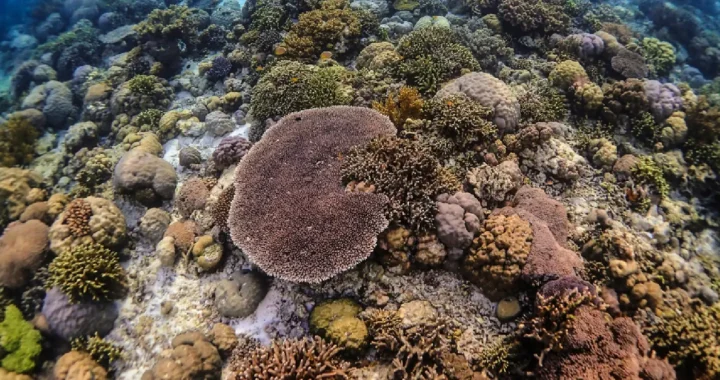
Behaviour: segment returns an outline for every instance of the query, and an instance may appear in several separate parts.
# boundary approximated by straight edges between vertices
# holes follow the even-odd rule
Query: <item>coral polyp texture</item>
[[[429,379],[447,380],[566,379],[700,380],[720,378],[720,228],[720,4],[715,0],[227,0],[39,0],[2,2],[0,14],[0,379],[192,380]]]
[[[351,268],[368,257],[373,250],[377,235],[389,223],[382,212],[387,200],[383,195],[359,192],[346,192],[342,184],[340,169],[343,155],[354,146],[366,143],[374,137],[393,134],[396,130],[388,118],[368,109],[339,106],[309,110],[288,115],[268,130],[262,140],[254,145],[237,167],[235,182],[235,197],[232,203],[228,224],[233,241],[244,251],[253,262],[271,275],[292,281],[319,282]]]

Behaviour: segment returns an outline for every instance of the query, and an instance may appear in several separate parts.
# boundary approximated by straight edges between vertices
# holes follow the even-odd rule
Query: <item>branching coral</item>
[[[417,119],[421,117],[422,113],[422,109],[424,101],[416,88],[404,86],[395,94],[389,94],[384,102],[373,102],[372,107],[379,112],[389,117],[397,129],[402,129],[408,119]]]
[[[453,28],[456,33],[460,42],[464,45],[468,47],[478,61],[481,68],[485,71],[491,72],[496,69],[501,61],[506,61],[513,57],[514,52],[501,35],[496,34],[489,28],[480,28],[474,31],[467,26]]]
[[[632,173],[633,177],[641,185],[651,186],[660,197],[663,198],[669,196],[670,186],[664,176],[662,171],[655,161],[649,155],[641,158],[637,165],[633,168]]]
[[[176,44],[181,40],[186,44],[190,46],[197,44],[199,31],[201,26],[200,21],[192,9],[185,6],[173,5],[166,9],[155,9],[141,22],[134,27],[141,39],[162,41]]]
[[[77,246],[58,255],[50,265],[49,270],[50,276],[47,283],[47,287],[57,287],[73,301],[77,302],[86,300],[105,301],[120,298],[126,293],[127,283],[125,271],[120,265],[117,253],[111,251],[97,244],[90,244]]]
[[[35,147],[38,136],[38,132],[32,124],[27,119],[15,116],[0,125],[0,166],[5,166],[9,167],[26,165],[35,157]]]
[[[92,336],[72,339],[71,343],[72,349],[76,351],[88,353],[92,358],[96,362],[108,370],[111,364],[116,360],[122,357],[122,349],[113,343],[102,338],[96,333]]]
[[[419,231],[431,230],[434,224],[435,206],[434,197],[443,193],[453,193],[460,189],[460,183],[447,169],[443,168],[427,148],[415,141],[392,137],[381,137],[373,140],[366,145],[355,148],[343,158],[342,170],[344,183],[365,183],[375,186],[376,192],[387,196],[390,200],[388,208],[388,219],[398,222]]]
[[[456,38],[454,32],[447,28],[429,27],[412,32],[401,39],[396,50],[403,58],[396,69],[398,75],[423,92],[433,93],[439,89],[441,83],[460,75],[464,69],[472,71],[479,69],[479,64],[468,49],[456,42]]]
[[[41,343],[41,335],[39,331],[35,329],[30,322],[25,321],[19,309],[12,304],[5,309],[5,315],[3,320],[0,324],[0,347],[3,351],[0,355],[2,368],[12,372],[23,373],[31,372],[35,368],[37,360],[42,350]]]
[[[330,50],[341,53],[345,51],[359,39],[362,30],[358,12],[351,9],[347,0],[323,0],[318,9],[300,14],[298,22],[293,25],[283,42],[289,56],[308,59],[317,57],[322,51]]]
[[[567,104],[567,98],[557,89],[551,86],[548,81],[536,80],[513,88],[520,106],[520,114],[523,122],[530,123],[561,121],[567,118],[569,111]]]
[[[644,38],[642,41],[642,47],[644,52],[644,56],[652,66],[657,74],[662,75],[669,73],[669,72],[675,64],[676,57],[675,54],[675,50],[671,44],[667,42],[661,41],[655,38]]]
[[[311,339],[273,341],[271,346],[257,348],[250,352],[237,366],[236,372],[230,377],[236,380],[252,379],[267,380],[278,378],[311,379],[338,379],[347,378],[346,370],[350,365],[338,358],[340,348],[324,341],[318,337]]]

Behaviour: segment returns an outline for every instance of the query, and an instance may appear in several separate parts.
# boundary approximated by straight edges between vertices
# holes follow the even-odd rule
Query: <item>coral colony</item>
[[[304,380],[327,379],[388,380],[503,380],[507,379],[628,380],[720,379],[720,23],[720,4],[711,0],[225,0],[38,0],[5,4],[0,19],[0,380]]]

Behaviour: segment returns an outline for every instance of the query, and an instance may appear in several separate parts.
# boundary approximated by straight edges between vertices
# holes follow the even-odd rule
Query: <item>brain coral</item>
[[[170,163],[152,154],[139,150],[134,149],[124,155],[115,167],[113,178],[113,184],[116,189],[121,192],[137,195],[138,192],[145,192],[145,196],[150,199],[160,198],[161,199],[172,199],[173,197],[178,178],[174,168]]]
[[[24,286],[32,277],[36,269],[42,264],[48,243],[48,227],[40,221],[31,220],[24,223],[16,222],[9,225],[5,230],[0,238],[0,285],[10,288],[16,288]]]
[[[266,132],[266,136],[252,148],[238,166],[235,181],[236,194],[232,204],[228,221],[232,239],[254,263],[271,275],[293,281],[319,282],[351,268],[369,256],[375,247],[376,237],[388,224],[382,212],[387,200],[384,196],[368,193],[345,192],[341,179],[339,156],[354,146],[365,143],[379,135],[393,135],[396,130],[388,118],[370,109],[339,106],[302,111],[288,115]]]
[[[505,83],[489,74],[485,73],[469,73],[448,83],[436,94],[436,98],[443,98],[455,94],[464,94],[486,107],[491,108],[494,112],[494,118],[493,120],[501,132],[512,132],[517,126],[520,119],[520,104],[510,89]]]
[[[90,229],[82,229],[90,232],[81,236],[76,236],[73,231],[77,232],[79,230],[72,227],[75,222],[67,210],[60,214],[50,228],[48,235],[50,239],[50,247],[55,253],[59,254],[65,250],[78,245],[96,243],[110,249],[115,249],[120,247],[125,243],[126,233],[126,228],[125,219],[122,213],[113,202],[102,198],[88,197],[83,199],[85,203],[89,204],[92,214],[87,221],[87,225]]]

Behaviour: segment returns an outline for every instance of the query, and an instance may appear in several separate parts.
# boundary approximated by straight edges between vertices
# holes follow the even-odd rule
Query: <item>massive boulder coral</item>
[[[96,243],[110,249],[119,249],[126,243],[126,222],[122,213],[113,202],[103,198],[89,197],[75,200],[76,204],[81,203],[83,206],[68,208],[60,214],[50,228],[48,235],[50,239],[50,247],[52,251],[58,254],[70,248],[85,244]]]
[[[50,81],[42,85],[35,87],[23,100],[21,107],[24,109],[33,108],[41,111],[45,117],[48,125],[53,128],[59,129],[65,126],[74,118],[76,110],[72,102],[73,96],[71,90],[63,83],[56,81]]]
[[[220,379],[220,373],[222,366],[222,360],[217,348],[202,334],[198,332],[186,332],[175,337],[171,343],[172,349],[163,353],[163,357],[150,369],[142,375],[141,380],[182,379],[201,379],[205,380]]]
[[[42,181],[41,177],[33,171],[16,168],[8,168],[0,167],[0,202],[3,206],[0,210],[0,225],[4,225],[7,221],[18,219],[25,209],[31,202],[28,201],[27,196],[32,188],[37,188]]]
[[[510,89],[505,83],[489,74],[485,73],[469,73],[448,83],[436,94],[436,98],[443,98],[455,94],[464,94],[483,105],[493,110],[494,114],[493,120],[501,132],[507,133],[514,131],[518,124],[520,119],[520,104]]]
[[[223,138],[213,152],[212,157],[213,162],[218,169],[223,169],[238,163],[247,153],[252,145],[253,144],[246,139],[239,136],[230,136]]]
[[[101,336],[105,336],[111,331],[118,316],[119,312],[115,304],[110,302],[84,302],[74,303],[57,288],[52,288],[46,293],[42,309],[42,313],[46,319],[50,332],[63,339],[69,341],[75,338],[91,336],[97,333]]]
[[[31,220],[24,223],[20,222],[11,223],[5,230],[0,238],[0,285],[10,288],[18,288],[24,286],[32,277],[35,271],[42,265],[48,245],[48,227],[40,221]]]
[[[154,155],[138,149],[133,149],[122,157],[115,167],[113,177],[113,184],[116,190],[123,193],[133,194],[134,197],[145,204],[173,198],[178,179],[177,175],[173,166],[168,162]]]
[[[271,275],[293,281],[320,282],[354,266],[369,256],[375,246],[376,236],[389,224],[382,213],[387,200],[383,195],[359,192],[346,192],[342,184],[338,157],[354,146],[365,143],[377,136],[395,134],[395,128],[387,117],[368,109],[338,106],[304,111],[288,115],[266,132],[266,136],[254,146],[238,165],[235,182],[235,193],[228,221],[232,239],[254,263]]]
[[[659,123],[665,120],[676,111],[680,110],[683,104],[682,94],[679,88],[671,83],[661,83],[655,80],[648,80],[644,82],[645,94],[649,103],[649,110],[655,118],[655,121]]]
[[[437,212],[435,219],[437,226],[437,237],[449,250],[453,251],[457,251],[461,254],[463,250],[471,245],[474,237],[480,230],[480,224],[484,218],[484,214],[480,202],[472,194],[464,192],[457,192],[454,194],[441,194],[437,199]],[[453,256],[453,252],[449,253]],[[454,256],[461,256],[457,254]]]
[[[53,372],[54,379],[59,380],[91,379],[96,380],[106,380],[108,377],[107,370],[100,365],[92,358],[90,354],[73,350],[61,356],[56,363]]]

